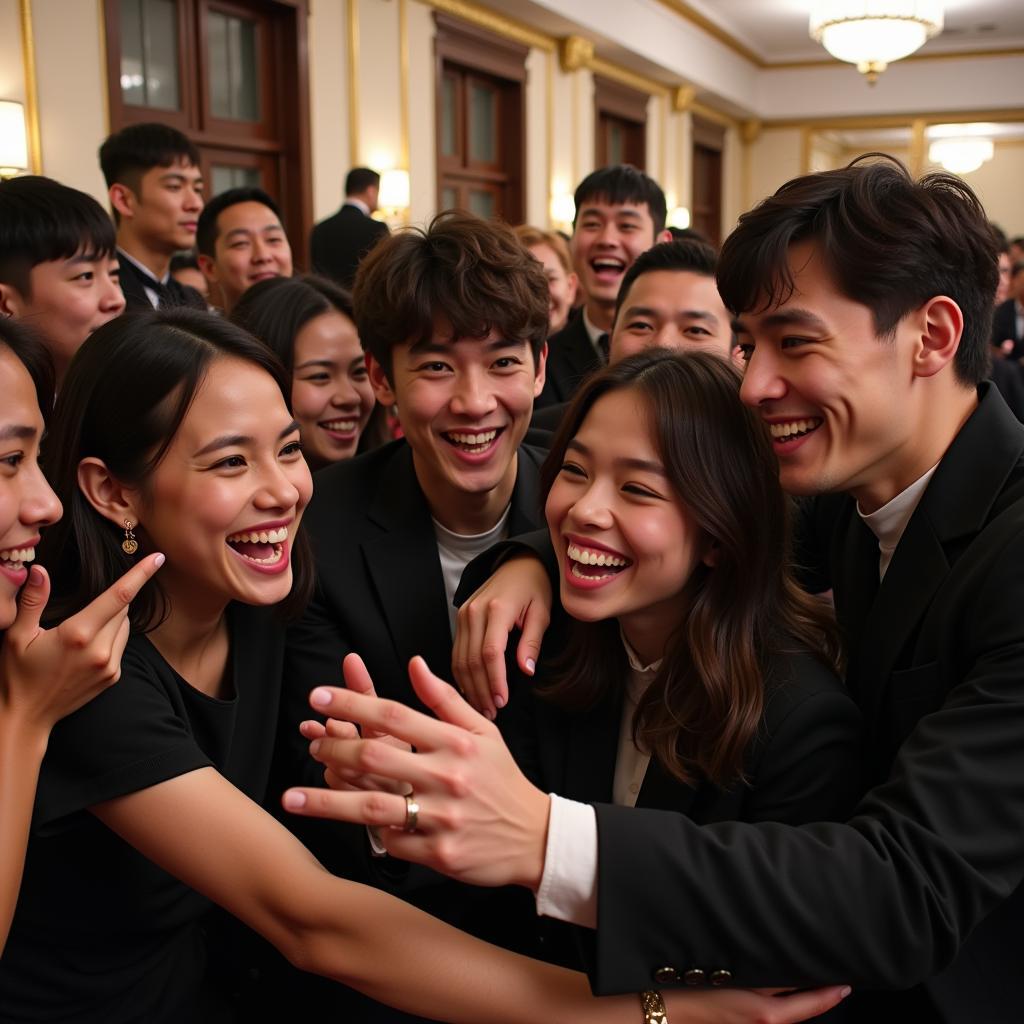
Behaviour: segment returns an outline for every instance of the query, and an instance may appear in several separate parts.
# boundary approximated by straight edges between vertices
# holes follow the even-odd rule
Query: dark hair
[[[118,530],[95,510],[78,487],[79,461],[90,456],[101,459],[118,481],[137,486],[143,484],[165,456],[212,362],[227,355],[253,364],[271,374],[288,403],[291,383],[273,353],[241,328],[213,314],[181,307],[122,315],[95,331],[75,355],[54,416],[46,461],[47,474],[66,511],[65,517],[45,534],[41,551],[54,576],[54,610],[59,617],[74,614],[125,573],[136,560],[122,551]],[[166,618],[169,608],[158,577],[149,582],[132,603],[129,615],[134,631],[149,631]],[[300,528],[292,549],[294,584],[283,610],[291,614],[303,608],[312,588],[313,570],[308,543]]]
[[[176,253],[171,259],[169,266],[169,271],[172,275],[177,271],[185,269],[190,269],[199,270],[198,260],[195,251],[190,250]]]
[[[685,241],[690,240],[700,242],[711,245],[709,240],[704,234],[693,228],[682,228],[670,226],[666,228],[670,233],[674,241]]]
[[[428,343],[435,333],[435,320],[440,318],[450,323],[454,338],[483,338],[496,329],[509,340],[529,342],[536,362],[546,340],[548,328],[549,290],[543,269],[508,227],[459,211],[449,211],[436,216],[426,229],[414,229],[393,234],[374,246],[358,267],[353,296],[356,324],[362,346],[390,375],[392,347],[405,342]]]
[[[615,318],[636,279],[644,274],[655,271],[688,272],[714,278],[717,265],[717,252],[708,243],[690,239],[683,241],[668,241],[657,244],[639,255],[627,270],[620,285],[616,300]]]
[[[337,284],[322,277],[310,275],[290,278],[275,277],[259,282],[248,288],[232,312],[230,318],[272,349],[290,377],[294,367],[294,342],[302,327],[315,317],[334,310],[342,313],[354,322],[354,316],[351,295]]]
[[[787,257],[791,245],[811,239],[841,293],[871,310],[878,338],[891,337],[902,317],[934,296],[947,295],[957,303],[964,316],[963,334],[954,361],[954,371],[961,384],[974,385],[987,376],[993,300],[998,280],[996,244],[981,205],[971,188],[954,174],[932,173],[915,182],[901,162],[881,154],[866,154],[842,169],[810,174],[792,180],[743,216],[724,244],[719,259],[718,286],[726,306],[734,313],[769,309],[788,300],[795,288]]]
[[[567,410],[541,473],[545,499],[561,469],[569,443],[596,402],[609,393],[628,389],[644,399],[649,427],[672,489],[715,554],[714,567],[697,566],[687,584],[689,608],[667,646],[660,670],[638,704],[631,728],[639,748],[649,750],[672,776],[688,784],[700,776],[722,786],[743,778],[744,758],[758,728],[775,657],[784,652],[803,650],[836,669],[839,642],[825,607],[799,589],[790,570],[790,505],[779,484],[777,464],[764,422],[739,400],[740,375],[729,362],[708,353],[681,354],[654,348],[625,359],[589,377]],[[569,642],[554,666],[555,683],[541,691],[563,707],[585,711],[621,688],[629,668],[615,619],[596,623],[573,622]]]
[[[989,226],[994,237],[998,253],[1007,252],[1009,247],[1009,240],[1004,230],[994,221],[989,221]]]
[[[52,357],[49,351],[30,329],[7,318],[0,318],[0,350],[9,349],[25,368],[29,375],[35,389],[37,400],[44,422],[49,420],[53,408],[55,392],[55,372]]]
[[[0,182],[0,281],[11,285],[26,298],[30,298],[30,276],[32,268],[40,263],[69,259],[81,253],[89,259],[113,257],[116,251],[115,229],[108,215],[96,200],[87,194],[42,176],[23,176]]]
[[[211,257],[215,255],[215,244],[219,234],[217,222],[219,215],[231,206],[246,202],[260,203],[270,209],[281,222],[282,219],[280,209],[273,199],[262,188],[248,186],[228,189],[217,194],[206,203],[198,218],[196,237],[196,249],[200,253]]]
[[[346,196],[358,195],[366,191],[368,187],[379,186],[381,178],[379,173],[371,169],[363,167],[358,167],[350,170],[346,176],[345,187]]]
[[[180,131],[167,125],[158,123],[133,124],[109,136],[99,148],[99,161],[108,188],[116,183],[126,185],[138,196],[142,176],[153,167],[169,167],[179,162],[198,167],[200,163],[200,155],[196,146]]]
[[[630,203],[647,206],[653,223],[655,236],[664,230],[667,212],[665,195],[659,184],[642,171],[628,164],[622,164],[605,167],[592,172],[584,178],[577,188],[574,196],[576,211],[573,222],[574,228],[580,207],[588,200],[603,201],[611,205]]]

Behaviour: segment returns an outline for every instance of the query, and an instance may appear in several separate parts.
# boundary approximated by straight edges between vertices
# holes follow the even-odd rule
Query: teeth
[[[326,429],[342,433],[353,433],[357,428],[357,421],[341,420],[333,420],[331,421],[325,421],[320,424]]]
[[[568,557],[574,562],[587,565],[614,567],[624,567],[629,564],[628,560],[609,554],[597,552],[570,544],[567,549]]]
[[[777,423],[769,424],[770,434],[775,439],[783,439],[808,432],[820,424],[821,419],[802,419],[783,423]]]
[[[28,547],[26,548],[0,550],[0,561],[12,563],[24,563],[34,561],[35,555],[35,547]]]
[[[448,432],[447,435],[451,440],[458,444],[472,446],[476,446],[489,444],[497,435],[497,429],[476,434],[464,433]]]
[[[592,581],[595,580],[608,578],[616,574],[610,572],[601,574],[587,574],[582,572],[577,564],[572,564],[570,571],[575,578],[583,579]]]
[[[283,546],[275,543],[272,555],[262,559],[254,558],[239,552],[243,558],[256,564],[264,564],[266,565],[275,564],[281,559],[283,551]]]
[[[242,532],[231,535],[227,538],[228,543],[261,543],[280,544],[288,539],[288,530],[286,526],[267,531],[256,531]]]

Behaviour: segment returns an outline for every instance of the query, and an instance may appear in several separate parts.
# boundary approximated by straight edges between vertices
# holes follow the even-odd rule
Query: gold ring
[[[403,832],[410,833],[416,832],[420,807],[415,798],[415,794],[411,792],[405,796],[406,808],[405,820],[403,826]]]

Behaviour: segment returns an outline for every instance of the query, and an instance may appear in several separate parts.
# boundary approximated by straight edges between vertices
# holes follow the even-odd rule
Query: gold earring
[[[135,554],[138,549],[138,543],[133,532],[133,525],[130,520],[125,520],[125,537],[121,545],[124,552],[129,555]]]

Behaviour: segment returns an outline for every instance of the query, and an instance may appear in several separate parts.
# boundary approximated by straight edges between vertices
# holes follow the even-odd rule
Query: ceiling
[[[820,45],[808,36],[808,18],[814,0],[687,0],[673,3],[668,6],[687,7],[717,25],[742,46],[751,51],[767,64],[829,59]],[[1020,0],[945,0],[945,31],[924,46],[918,53],[950,53],[991,49],[1024,48],[1024,2]]]

